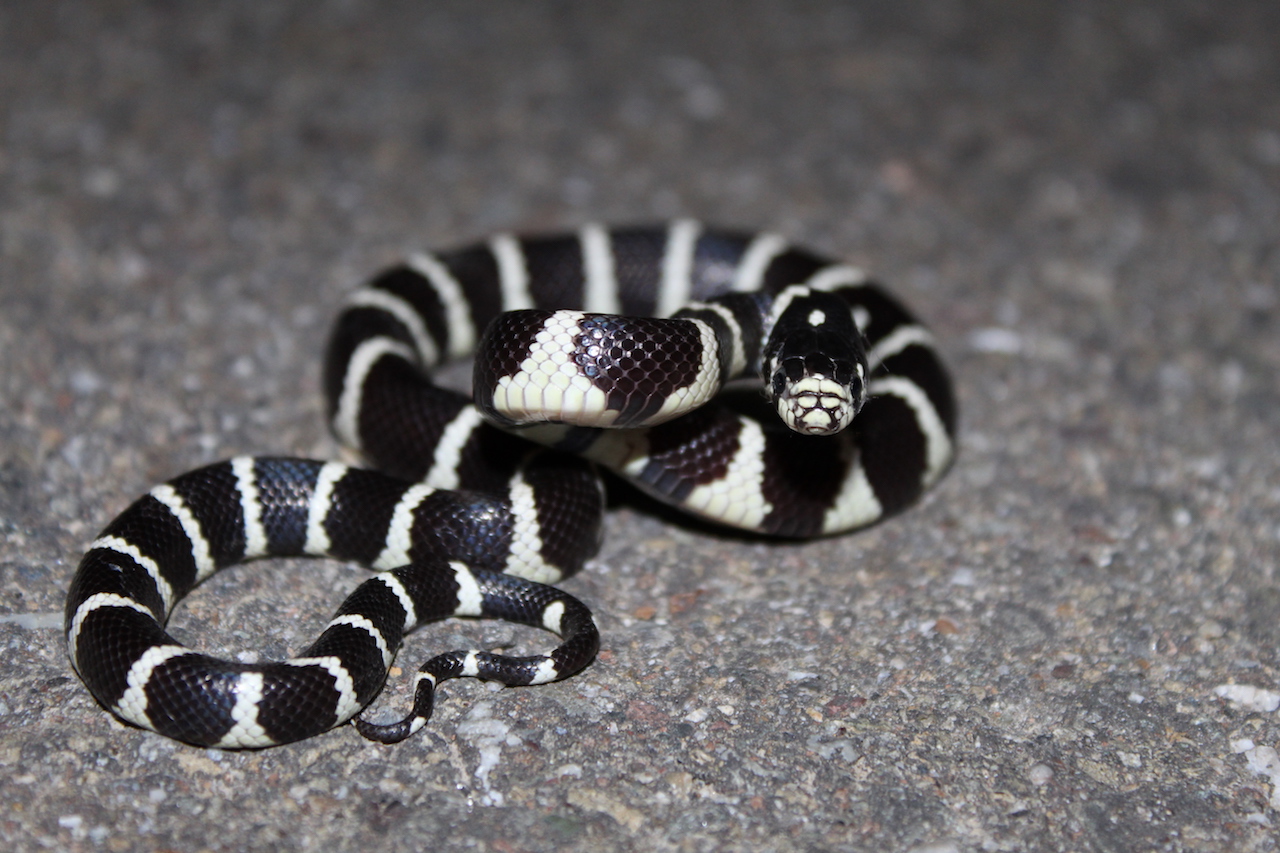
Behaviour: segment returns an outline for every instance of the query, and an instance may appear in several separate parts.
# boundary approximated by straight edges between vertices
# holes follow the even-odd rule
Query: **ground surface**
[[[514,3],[4,3],[0,18],[0,846],[14,850],[915,850],[1276,850],[1280,821],[1280,576],[1280,60],[1280,4],[1151,0],[1147,3],[776,2]],[[874,270],[933,325],[956,375],[963,416],[960,460],[943,484],[913,511],[860,535],[795,546],[724,537],[620,504],[599,560],[565,586],[593,606],[606,639],[599,661],[570,682],[522,691],[452,686],[429,730],[397,748],[374,746],[346,728],[298,745],[239,755],[201,751],[121,726],[95,705],[65,660],[59,614],[78,553],[107,520],[152,483],[210,460],[244,452],[331,455],[317,380],[326,327],[347,290],[409,248],[452,245],[498,229],[557,230],[593,219],[639,223],[677,215],[774,232]],[[177,613],[174,630],[206,649],[281,655],[304,645],[361,572],[335,563],[239,568],[213,581]],[[499,625],[442,624],[413,637],[405,666],[448,644],[542,642]],[[393,679],[387,707],[402,707],[406,676]]]

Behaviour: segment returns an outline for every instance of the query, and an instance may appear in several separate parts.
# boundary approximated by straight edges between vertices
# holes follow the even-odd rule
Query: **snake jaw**
[[[805,376],[796,381],[784,383],[782,390],[775,398],[775,405],[780,417],[792,430],[805,435],[819,436],[836,434],[849,426],[861,407],[862,399],[856,399],[850,387],[820,374]]]

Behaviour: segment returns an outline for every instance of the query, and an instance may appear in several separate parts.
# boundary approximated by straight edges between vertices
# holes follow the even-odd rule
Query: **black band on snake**
[[[188,743],[226,748],[264,747],[310,737],[349,720],[375,741],[398,742],[428,722],[437,683],[465,675],[521,686],[566,678],[591,662],[598,648],[597,628],[584,604],[549,585],[580,569],[597,548],[604,510],[598,465],[681,510],[720,524],[778,537],[803,538],[839,533],[872,523],[907,506],[944,473],[952,458],[956,416],[951,386],[928,333],[906,310],[855,268],[821,259],[774,236],[718,232],[683,219],[665,227],[612,230],[590,225],[575,235],[522,239],[506,234],[455,252],[414,255],[353,293],[331,336],[325,372],[332,428],[376,470],[300,459],[245,456],[192,471],[153,489],[116,518],[90,546],[74,578],[65,609],[70,660],[96,699],[121,720]],[[316,642],[290,660],[256,665],[220,660],[181,646],[163,628],[175,603],[223,566],[259,557],[305,555],[357,561],[379,572],[349,596]],[[452,651],[428,661],[418,673],[410,715],[388,726],[358,716],[379,692],[405,633],[422,623],[451,616],[499,618],[559,633],[563,643],[545,655],[517,658],[480,651]],[[443,361],[475,354],[473,400],[432,384],[428,372]],[[776,414],[765,417],[717,396],[726,382],[756,377]]]

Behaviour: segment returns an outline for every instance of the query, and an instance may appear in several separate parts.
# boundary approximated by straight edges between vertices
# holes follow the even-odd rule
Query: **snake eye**
[[[787,385],[787,378],[784,372],[780,370],[773,374],[772,381],[769,387],[770,392],[769,397],[773,401],[783,396]]]

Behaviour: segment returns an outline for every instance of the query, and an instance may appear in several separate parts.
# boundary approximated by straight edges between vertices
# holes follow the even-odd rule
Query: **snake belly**
[[[803,538],[839,533],[873,523],[907,506],[944,474],[953,456],[957,414],[950,383],[930,333],[899,303],[856,268],[826,260],[770,234],[738,234],[680,220],[661,227],[610,230],[592,225],[566,236],[521,238],[506,233],[461,250],[411,256],[354,292],[331,333],[324,373],[331,428],[370,468],[282,457],[240,457],[183,474],[136,500],[92,542],[73,579],[66,607],[66,638],[72,664],[98,702],[123,721],[188,743],[225,748],[257,748],[308,738],[350,720],[371,739],[396,743],[428,722],[438,682],[460,676],[531,685],[568,677],[590,663],[598,648],[598,632],[586,605],[550,585],[578,570],[599,546],[604,494],[594,469],[601,466],[668,504],[714,523],[776,537]],[[222,660],[184,647],[163,630],[173,606],[222,566],[266,556],[323,556],[358,562],[378,571],[344,602],[315,643],[286,661],[252,664]],[[404,635],[419,624],[451,616],[497,618],[548,629],[563,639],[551,652],[521,658],[468,649],[435,656],[416,673],[413,710],[399,722],[379,725],[359,716],[380,691]],[[472,397],[433,384],[429,372],[444,361],[475,357]],[[765,400],[723,402],[726,383],[763,377]],[[754,411],[767,401],[778,414]]]

